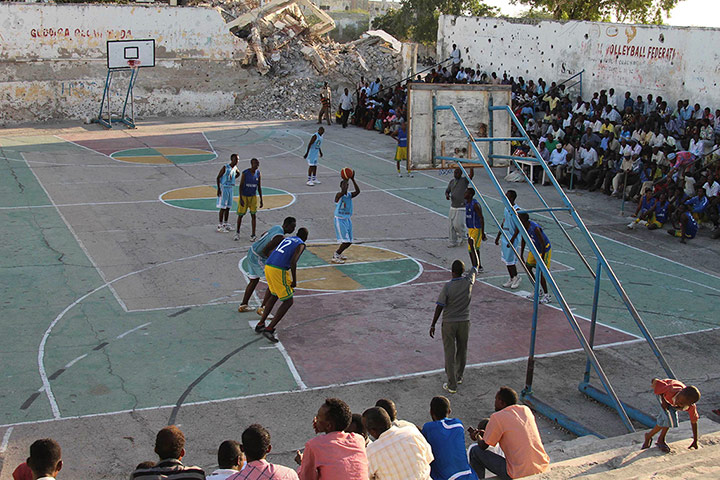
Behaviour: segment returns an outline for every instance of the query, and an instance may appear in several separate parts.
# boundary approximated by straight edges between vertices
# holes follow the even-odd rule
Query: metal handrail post
[[[538,317],[539,303],[539,290],[541,283],[541,273],[538,269],[537,277],[535,279],[533,303],[533,312],[531,328],[530,348],[528,358],[526,373],[525,387],[523,390],[523,395],[532,394],[532,384],[534,375],[535,353],[535,349]]]
[[[600,285],[602,269],[602,263],[598,260],[595,280],[593,302],[589,340],[590,348],[594,347],[595,332],[596,328],[599,302]],[[586,362],[584,377],[584,382],[588,383],[590,379],[590,370],[591,366],[589,358]]]

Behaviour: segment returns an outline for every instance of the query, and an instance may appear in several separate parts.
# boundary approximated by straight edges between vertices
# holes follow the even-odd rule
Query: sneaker
[[[265,324],[261,321],[262,322],[258,322],[258,323],[254,329],[256,333],[262,333],[266,328]]]
[[[306,184],[306,185],[310,186],[314,186],[314,184],[312,180],[308,180]]]
[[[335,253],[332,258],[331,261],[331,263],[338,264],[343,264],[345,263],[345,259],[344,261],[341,256],[340,256]]]
[[[457,389],[451,389],[448,385],[448,383],[444,383],[442,387],[443,389],[444,390],[452,394],[457,393]]]
[[[235,241],[239,241],[240,237],[239,231],[238,233],[236,233],[233,239]]]
[[[224,224],[224,229],[225,233],[228,233],[233,231],[233,227],[228,223]]]
[[[454,248],[458,246],[460,244],[455,243],[451,243],[447,245],[447,248]]]
[[[478,275],[479,274],[484,273],[484,268],[481,266],[477,268]]]
[[[225,229],[223,224],[218,224],[216,228],[216,231],[219,233],[225,233]]]
[[[634,221],[630,223],[627,226],[628,229],[633,230],[635,227],[636,223]]]
[[[403,177],[402,173],[398,172],[398,177],[401,178]]]
[[[551,294],[548,293],[541,296],[540,301],[541,304],[545,304],[550,303],[552,298]]]
[[[254,242],[256,240],[256,236],[255,234],[251,234],[250,239],[251,242]]]
[[[502,284],[503,289],[504,288],[508,288],[511,287],[512,284],[514,279],[512,276],[509,280]]]
[[[238,312],[247,312],[253,309],[247,305],[245,305],[241,304],[238,308]]]
[[[410,178],[414,178],[414,174],[410,172],[408,172],[408,174]]]
[[[345,254],[340,254],[340,258],[343,260],[347,260],[347,256],[343,255]]]
[[[513,281],[510,286],[511,289],[517,289],[519,286],[521,282],[521,278],[518,274],[513,280]]]
[[[260,316],[262,317],[264,313],[264,307],[261,306],[256,309],[256,313]],[[267,319],[273,319],[274,317],[274,315],[272,314],[268,314]]]
[[[322,182],[316,178],[315,177],[312,181],[315,183],[313,184],[321,184]]]
[[[280,341],[279,340],[275,334],[275,329],[273,329],[265,328],[263,332],[262,333],[263,336],[273,343],[277,343]]]
[[[457,381],[457,383],[458,385],[463,383],[463,378],[459,378]]]

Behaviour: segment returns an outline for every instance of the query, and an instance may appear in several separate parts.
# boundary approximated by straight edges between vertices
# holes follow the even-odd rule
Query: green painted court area
[[[421,265],[433,265],[442,276],[454,257],[466,259],[465,249],[446,250],[448,204],[443,195],[450,176],[433,171],[398,180],[392,158],[393,142],[381,136],[369,151],[366,137],[338,139],[330,132],[324,142],[320,173],[325,183],[310,190],[304,184],[307,167],[302,158],[311,128],[256,128],[262,135],[246,135],[250,127],[205,132],[217,154],[189,153],[142,149],[127,150],[111,155],[116,159],[134,159],[124,164],[51,135],[0,137],[0,291],[3,333],[0,337],[0,425],[164,406],[176,406],[300,389],[304,386],[287,352],[269,345],[247,325],[259,319],[254,312],[239,314],[236,309],[245,286],[236,264],[246,254],[248,245],[214,232],[216,199],[197,189],[212,182],[230,153],[241,145],[245,156],[260,157],[267,211],[258,212],[259,222],[279,222],[288,214],[311,226],[312,239],[325,239],[324,245],[312,245],[302,258],[298,300],[321,308],[330,297],[360,290],[384,289],[409,282],[421,274]],[[646,250],[606,236],[594,236],[647,325],[655,336],[690,333],[720,326],[720,318],[713,314],[720,298],[720,278],[663,257],[649,244]],[[593,286],[591,275],[551,219],[537,215],[553,245],[553,274],[577,316],[591,317]],[[344,265],[332,265],[332,204],[338,170],[348,166],[355,170],[364,190],[355,207],[354,229],[362,244],[349,249],[356,259]],[[609,281],[604,281],[600,293],[599,322],[634,335],[640,334]],[[481,248],[486,274],[479,280],[499,288],[506,274],[493,241],[497,229],[486,211],[488,238]],[[475,178],[494,216],[502,218],[502,205],[481,170]],[[594,269],[596,260],[578,230],[568,229]],[[431,285],[428,297],[410,299],[431,311],[438,285]],[[525,191],[517,202],[525,208],[536,208],[538,202]],[[520,290],[531,291],[530,282],[524,279]],[[157,165],[138,165],[144,157]],[[182,166],[163,164],[162,157]],[[386,295],[404,295],[399,288]]]

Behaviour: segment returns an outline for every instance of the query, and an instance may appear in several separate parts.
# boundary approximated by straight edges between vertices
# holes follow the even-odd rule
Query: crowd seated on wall
[[[271,462],[272,440],[269,430],[257,423],[247,426],[238,440],[223,440],[217,450],[217,468],[210,472],[186,462],[200,448],[216,448],[210,445],[186,447],[186,439],[181,429],[174,425],[163,428],[157,433],[152,456],[149,444],[146,458],[154,456],[155,460],[142,460],[134,469],[128,465],[129,478],[140,480],[174,479],[179,480],[319,480],[379,480],[434,479],[475,480],[485,477],[486,471],[502,479],[519,478],[547,471],[549,463],[533,414],[529,408],[519,403],[517,393],[509,387],[500,387],[492,405],[483,410],[494,408],[495,413],[477,423],[478,419],[471,419],[479,428],[469,428],[466,443],[466,431],[461,420],[452,417],[450,399],[440,396],[432,398],[429,405],[429,418],[421,427],[398,418],[398,411],[393,400],[383,398],[360,414],[353,414],[345,402],[337,398],[327,398],[313,418],[310,413],[308,421],[315,433],[296,454],[293,468]],[[61,446],[53,439],[40,439],[31,444],[28,460],[17,467],[13,473],[13,480],[54,479],[63,467]]]

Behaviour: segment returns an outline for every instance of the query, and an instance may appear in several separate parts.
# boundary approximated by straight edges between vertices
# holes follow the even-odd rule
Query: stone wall
[[[135,106],[139,115],[157,116],[181,114],[213,115],[224,111],[235,103],[235,93],[241,84],[252,81],[239,67],[239,59],[244,52],[245,42],[229,34],[219,13],[212,9],[192,8],[103,5],[56,5],[1,3],[0,8],[0,123],[5,124],[57,118],[86,118],[97,114],[107,71],[106,62],[106,40],[155,38],[156,42],[156,67],[141,69],[135,92]],[[122,103],[117,88],[114,102]],[[118,87],[122,87],[123,80],[119,79]]]
[[[673,106],[679,98],[714,108],[720,107],[720,51],[713,46],[720,44],[720,29],[618,24],[613,23],[544,21],[530,24],[513,22],[503,19],[472,17],[440,16],[437,48],[438,58],[448,58],[454,42],[462,51],[463,65],[483,71],[536,80],[541,77],[548,82],[563,80],[583,70],[583,93],[586,98],[601,89],[615,88],[621,99],[625,91],[630,91],[634,96],[650,94],[661,95]]]

